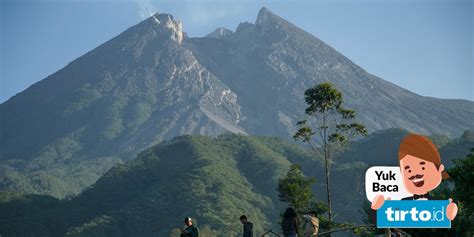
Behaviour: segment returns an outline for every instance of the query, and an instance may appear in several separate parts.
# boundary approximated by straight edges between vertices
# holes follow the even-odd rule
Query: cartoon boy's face
[[[442,177],[442,171],[444,170],[444,166],[440,165],[438,170],[434,163],[420,159],[414,156],[407,155],[402,159],[400,161],[400,166],[404,184],[407,190],[411,193],[419,195],[425,194],[430,191],[434,189],[441,183]]]

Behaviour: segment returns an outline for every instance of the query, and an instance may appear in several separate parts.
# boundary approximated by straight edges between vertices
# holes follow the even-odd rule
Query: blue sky
[[[443,98],[458,98],[474,100],[473,43],[473,17],[474,7],[472,1],[448,0],[413,1],[409,0],[370,0],[348,1],[337,0],[311,1],[234,1],[230,0],[212,1],[183,0],[165,1],[139,0],[100,0],[96,1],[90,0],[2,0],[0,4],[0,103],[65,66],[71,61],[115,36],[146,17],[153,12],[166,12],[183,21],[184,30],[192,37],[204,36],[218,27],[225,27],[234,30],[239,23],[245,21],[254,22],[259,9],[264,5],[277,14],[321,39],[371,73],[421,95]]]

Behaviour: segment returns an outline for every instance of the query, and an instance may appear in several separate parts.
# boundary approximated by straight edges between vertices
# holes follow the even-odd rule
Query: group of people
[[[193,221],[190,217],[186,217],[184,220],[185,227],[181,229],[181,237],[199,237],[199,228],[193,225]],[[240,221],[243,225],[243,237],[253,237],[253,223],[249,222],[246,216],[242,215],[240,218]]]
[[[300,226],[297,214],[295,209],[289,206],[284,213],[283,218],[281,225],[284,237],[297,237],[300,233]],[[306,223],[304,227],[303,234],[304,237],[312,237],[318,235],[319,225],[319,219],[317,218],[315,213],[310,213],[303,216],[303,219]],[[185,227],[181,229],[181,237],[199,237],[199,231],[198,227],[194,226],[191,217],[186,217],[184,221]],[[253,223],[249,222],[247,216],[243,215],[239,218],[243,226],[243,237],[254,237],[253,230]]]
[[[284,237],[297,237],[300,233],[300,225],[296,210],[292,207],[288,207],[284,213],[283,218],[281,225]],[[303,216],[303,220],[306,222],[304,226],[302,236],[307,237],[317,236],[319,228],[319,220],[316,216],[316,213],[312,212]]]

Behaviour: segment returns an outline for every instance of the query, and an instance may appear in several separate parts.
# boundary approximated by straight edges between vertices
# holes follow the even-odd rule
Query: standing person
[[[304,231],[304,237],[310,237],[317,236],[319,229],[319,220],[314,212],[309,213],[311,214],[305,215],[302,217],[305,219],[306,223]]]
[[[286,237],[296,237],[299,233],[299,225],[297,215],[295,209],[291,207],[288,207],[285,212],[283,216],[283,219],[281,224],[283,232],[283,236]]]
[[[240,218],[240,220],[243,225],[243,237],[253,237],[253,223],[249,222],[246,216],[244,215],[243,214]]]
[[[184,219],[185,227],[181,229],[181,237],[199,237],[199,229],[193,225],[192,219],[189,217],[187,217]]]

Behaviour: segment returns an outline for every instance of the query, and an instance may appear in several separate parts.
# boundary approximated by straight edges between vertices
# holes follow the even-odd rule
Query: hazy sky
[[[440,0],[418,1],[411,0],[395,1],[368,0],[348,1],[228,1],[204,1],[190,0],[186,1],[116,0],[47,0],[0,0],[0,42],[1,46],[0,71],[0,103],[38,81],[57,71],[76,58],[100,45],[156,11],[170,13],[183,22],[184,30],[192,37],[204,36],[218,27],[225,27],[234,30],[241,21],[254,22],[259,9],[263,6],[321,39],[371,73],[424,96],[447,98],[460,98],[474,100],[473,41],[473,15],[474,9],[472,1]]]

